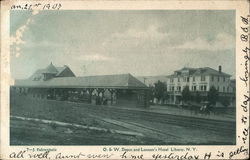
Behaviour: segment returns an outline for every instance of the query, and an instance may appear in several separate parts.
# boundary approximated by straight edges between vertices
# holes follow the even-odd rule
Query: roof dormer
[[[53,66],[52,61],[46,68],[44,73],[47,73],[56,74],[58,71],[54,65]]]

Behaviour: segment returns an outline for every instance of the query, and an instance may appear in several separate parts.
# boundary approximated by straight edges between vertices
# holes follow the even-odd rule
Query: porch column
[[[174,104],[176,104],[176,95],[174,94],[173,96],[174,100]]]
[[[101,105],[103,100],[104,89],[100,88],[99,88],[95,91],[97,91],[97,96],[98,100],[100,103]],[[100,93],[102,93],[102,96],[100,96]]]
[[[113,98],[114,90],[112,89],[108,89],[109,93],[110,91],[111,97],[111,106],[113,103]]]
[[[90,97],[89,102],[90,103],[92,103],[92,94],[94,90],[93,88],[87,88],[89,89],[85,89],[87,90],[89,94],[89,99]]]

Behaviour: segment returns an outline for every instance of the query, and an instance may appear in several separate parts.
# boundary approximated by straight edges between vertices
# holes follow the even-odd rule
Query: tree
[[[221,99],[220,97],[220,102],[226,107],[228,107],[230,104],[230,99],[227,97],[222,97]]]
[[[163,99],[164,103],[169,97],[168,92],[167,94],[167,89],[166,89],[163,95],[162,101]]]
[[[189,87],[187,86],[185,86],[182,92],[182,100],[185,102],[191,99],[191,94],[189,90]]]
[[[199,92],[197,90],[194,97],[194,101],[198,103],[202,102],[201,101],[201,96]]]
[[[218,100],[218,94],[219,96],[218,92],[214,86],[212,86],[209,91],[208,94],[208,100],[211,104],[215,105]]]
[[[166,94],[167,88],[166,83],[159,81],[155,83],[154,86],[155,86],[154,89],[154,95],[156,99],[157,97],[157,100],[164,100],[165,96],[166,98]]]

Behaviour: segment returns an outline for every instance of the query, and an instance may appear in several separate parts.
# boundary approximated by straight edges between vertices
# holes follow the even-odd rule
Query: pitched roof
[[[185,75],[181,72],[184,70],[189,70],[188,76],[189,74],[189,76],[204,75],[208,75],[223,76],[228,76],[228,77],[232,76],[223,72],[220,72],[214,69],[209,67],[197,68],[189,68],[185,67],[179,70],[175,71],[176,72],[178,73],[177,75],[173,74],[168,76],[169,78],[172,77],[176,77],[178,75],[178,76],[182,76]]]
[[[56,74],[58,71],[54,65],[53,66],[52,61],[46,68],[44,71],[44,73],[52,73]]]
[[[21,80],[16,80],[15,82],[15,86],[29,87],[33,87],[56,88],[114,88],[135,89],[143,89],[148,88],[147,86],[137,79],[130,74],[120,74],[116,75],[102,75],[96,76],[76,77],[56,77],[46,81],[32,81],[31,79]]]
[[[38,81],[43,81],[43,75],[44,73],[48,73],[55,74],[56,77],[60,75],[66,68],[69,68],[67,67],[69,66],[65,65],[62,67],[55,67],[52,63],[49,65],[44,69],[39,69],[32,75],[27,79]],[[71,70],[70,71],[74,74]]]
[[[45,71],[45,69],[38,69],[35,73],[28,78],[28,79],[38,81],[43,81],[43,77],[42,73],[46,72]]]
[[[61,74],[61,72],[63,72],[66,67],[67,69],[67,66],[62,66],[64,67],[56,67],[57,71],[58,71],[56,75],[57,76]]]

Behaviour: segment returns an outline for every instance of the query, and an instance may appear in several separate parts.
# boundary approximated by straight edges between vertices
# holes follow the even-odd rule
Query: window
[[[205,85],[201,85],[200,87],[200,91],[207,91],[207,86]],[[196,91],[196,88],[195,89]]]
[[[170,82],[174,82],[174,79],[172,78],[171,77]]]
[[[211,79],[211,81],[214,81],[214,76],[212,76]]]
[[[183,82],[186,82],[186,77],[183,77]]]
[[[201,76],[201,81],[205,81],[205,76]]]
[[[187,77],[187,82],[189,82],[189,77]]]
[[[227,78],[223,77],[223,81],[225,82],[225,79]]]
[[[196,86],[193,86],[193,90],[196,91]]]
[[[174,86],[172,86],[172,91],[174,91]]]
[[[192,86],[192,91],[196,91],[196,86]]]
[[[181,91],[181,86],[177,86],[177,91]]]
[[[217,81],[219,82],[220,81],[220,77],[217,77]]]
[[[180,82],[180,78],[178,76],[178,82]]]
[[[193,83],[195,81],[195,77],[193,77]]]
[[[201,87],[200,85],[200,91],[207,91],[207,86],[206,85],[202,85]],[[194,91],[196,91],[196,86],[194,86]]]

